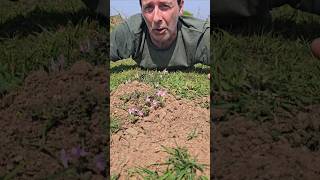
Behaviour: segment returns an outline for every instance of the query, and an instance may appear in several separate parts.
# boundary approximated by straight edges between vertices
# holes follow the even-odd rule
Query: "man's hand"
[[[320,59],[320,37],[315,39],[314,39],[312,43],[311,44],[311,50],[313,54],[316,58]]]
[[[210,72],[208,75],[208,79],[210,80]]]

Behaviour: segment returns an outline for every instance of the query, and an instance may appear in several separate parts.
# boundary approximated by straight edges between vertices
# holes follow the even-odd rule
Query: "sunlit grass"
[[[207,76],[209,72],[208,66],[198,64],[194,70],[186,71],[177,71],[171,72],[151,70],[143,70],[135,65],[135,62],[131,59],[115,62],[111,62],[111,68],[110,87],[111,91],[115,90],[119,85],[124,83],[129,82],[136,80],[140,82],[143,82],[151,85],[155,88],[162,87],[168,90],[175,95],[182,97],[191,99],[199,97],[208,96],[209,94],[209,89],[210,85]]]

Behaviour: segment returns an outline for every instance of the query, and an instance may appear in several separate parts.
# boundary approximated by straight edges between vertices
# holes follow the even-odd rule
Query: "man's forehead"
[[[141,0],[142,5],[143,4],[158,3],[173,3],[178,1],[176,0]]]

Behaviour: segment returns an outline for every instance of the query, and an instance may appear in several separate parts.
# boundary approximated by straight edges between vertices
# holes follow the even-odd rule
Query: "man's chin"
[[[165,44],[168,40],[169,39],[164,36],[162,37],[157,37],[159,36],[151,38],[153,39],[153,42],[157,42],[157,44]]]
[[[153,34],[153,36],[152,36],[154,40],[161,41],[166,38],[166,35],[164,34],[161,35]]]

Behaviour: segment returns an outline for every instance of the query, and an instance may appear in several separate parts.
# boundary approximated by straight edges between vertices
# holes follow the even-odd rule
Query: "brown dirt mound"
[[[85,178],[92,178],[103,179],[106,175],[106,171],[101,169],[105,163],[101,161],[95,161],[98,154],[103,153],[107,144],[107,135],[105,126],[107,115],[107,72],[105,68],[101,67],[94,67],[85,62],[81,61],[76,63],[67,71],[54,72],[53,74],[49,74],[43,71],[38,71],[31,74],[26,78],[22,87],[18,90],[9,94],[2,99],[0,105],[0,176],[11,174],[15,179],[33,179],[46,178],[55,173],[60,180],[64,176],[71,175],[72,177]],[[67,152],[66,157],[60,157],[63,150]],[[62,164],[67,162],[67,167]],[[95,166],[99,164],[100,169]]]
[[[115,91],[111,93],[111,104],[110,111],[112,117],[117,117],[122,123],[121,129],[116,133],[112,134],[110,152],[111,174],[116,174],[120,173],[120,179],[125,179],[128,175],[128,170],[137,167],[147,167],[154,170],[164,170],[160,167],[148,166],[154,163],[158,163],[165,162],[168,156],[163,150],[161,146],[170,147],[185,147],[191,155],[197,159],[199,163],[210,165],[210,140],[209,109],[202,108],[194,101],[178,100],[168,93],[164,96],[164,106],[149,111],[148,115],[138,117],[133,124],[132,120],[133,116],[129,114],[127,110],[138,104],[122,97],[128,97],[134,94],[139,94],[143,96],[151,92],[156,92],[156,90],[145,84],[136,81],[122,85]],[[197,137],[188,140],[188,135],[196,129]],[[209,176],[209,167],[206,167],[204,175]]]
[[[295,116],[289,117],[276,118],[272,121],[262,122],[251,121],[242,117],[233,116],[227,121],[217,121],[214,126],[215,131],[213,132],[214,142],[213,146],[215,159],[215,173],[216,179],[223,180],[232,180],[239,179],[248,180],[255,179],[259,180],[270,179],[282,179],[286,180],[297,179],[312,180],[320,178],[320,158],[319,154],[320,144],[320,106],[312,106],[307,108],[307,112],[298,112]],[[218,110],[216,115],[219,116]]]

